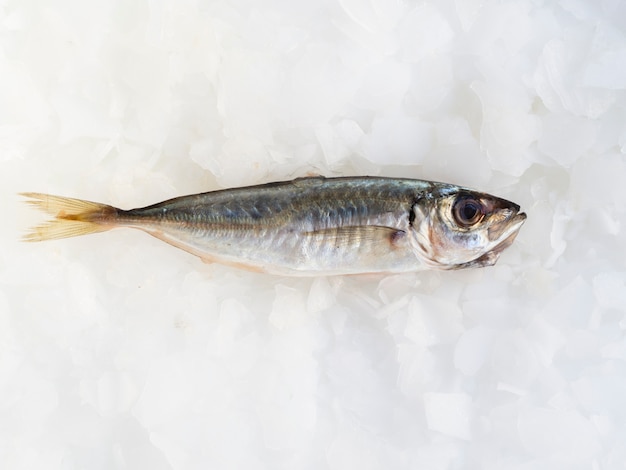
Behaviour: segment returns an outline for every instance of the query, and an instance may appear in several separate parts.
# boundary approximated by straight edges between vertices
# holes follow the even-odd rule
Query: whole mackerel
[[[23,238],[28,241],[39,241],[69,237],[124,227],[140,229],[174,246],[198,256],[208,262],[217,262],[275,274],[304,276],[416,271],[427,268],[454,269],[494,265],[504,249],[511,245],[526,217],[518,205],[506,200],[455,185],[421,180],[374,177],[347,177],[337,178],[307,177],[288,181],[183,196],[142,208],[123,210],[104,204],[38,193],[23,193],[31,203],[54,216],[53,220],[36,227]]]

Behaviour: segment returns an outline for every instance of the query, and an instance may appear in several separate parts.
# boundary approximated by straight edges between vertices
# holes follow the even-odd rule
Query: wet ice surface
[[[15,1],[0,10],[0,194],[4,215],[0,261],[0,467],[15,469],[133,468],[362,469],[622,469],[626,458],[626,253],[624,246],[626,182],[626,43],[624,2],[367,1],[77,2],[57,0],[43,6]],[[17,203],[19,190],[48,192],[134,207],[193,192],[309,175],[385,175],[444,180],[492,192],[520,203],[529,216],[520,236],[495,267],[475,271],[333,278],[293,279],[244,272],[199,261],[141,233],[121,231],[38,245],[16,243],[20,232],[41,218]]]

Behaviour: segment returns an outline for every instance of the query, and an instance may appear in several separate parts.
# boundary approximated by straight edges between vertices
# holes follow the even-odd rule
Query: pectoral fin
[[[392,246],[405,236],[406,232],[397,228],[384,226],[365,225],[363,226],[350,226],[329,228],[305,233],[306,236],[315,238],[319,242],[326,243],[337,248],[351,246],[361,246],[366,245],[375,246],[385,244]]]

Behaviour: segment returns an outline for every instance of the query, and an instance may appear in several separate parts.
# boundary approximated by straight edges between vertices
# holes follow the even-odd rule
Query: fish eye
[[[468,227],[474,225],[479,222],[484,218],[484,208],[481,202],[471,197],[461,197],[455,201],[452,211],[455,221],[462,227]]]

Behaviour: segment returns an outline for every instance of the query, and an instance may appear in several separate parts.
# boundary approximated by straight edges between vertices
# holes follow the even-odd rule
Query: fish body
[[[23,193],[32,203],[52,214],[56,219],[33,229],[24,239],[38,241],[92,233],[118,227],[129,227],[142,230],[170,244],[200,257],[207,262],[218,262],[276,274],[291,275],[322,275],[417,271],[425,268],[454,269],[495,264],[502,250],[513,241],[526,217],[515,203],[455,185],[419,180],[372,177],[348,177],[336,178],[308,177],[289,181],[216,191],[179,197],[142,208],[124,210],[97,203],[36,193]]]

